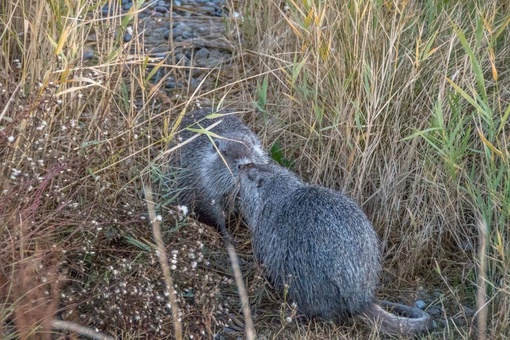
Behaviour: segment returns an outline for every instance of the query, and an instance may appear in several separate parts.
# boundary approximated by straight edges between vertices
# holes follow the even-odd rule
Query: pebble
[[[202,11],[203,11],[207,13],[214,13],[217,9],[217,8],[210,6],[203,6],[201,7]]]
[[[435,306],[431,307],[426,310],[431,316],[441,316],[442,312],[442,308]]]
[[[195,52],[195,58],[205,59],[206,58],[209,56],[209,52],[206,48],[202,48]]]
[[[173,77],[169,77],[166,82],[165,85],[166,88],[176,88],[177,86],[177,84]]]
[[[226,0],[145,0],[142,4],[143,11],[138,12],[139,24],[144,27],[143,36],[144,41],[150,46],[147,50],[153,57],[158,51],[165,58],[169,57],[169,44],[164,43],[170,39],[176,42],[185,42],[188,48],[176,47],[174,58],[166,59],[168,63],[176,63],[180,65],[198,65],[208,67],[214,67],[226,59],[231,58],[231,51],[209,47],[207,43],[208,35],[214,39],[226,29],[215,20],[202,20],[203,16],[216,17],[223,17],[228,16],[228,9],[222,7],[228,4]],[[105,4],[100,9],[101,15],[108,16],[118,12],[127,13],[136,4],[135,0],[122,0]],[[198,86],[201,74],[189,73],[189,79],[183,80],[168,77],[165,82],[165,88],[170,89],[186,87],[194,88]],[[165,77],[167,70],[161,68],[151,81],[156,81]],[[123,36],[123,41],[128,42],[134,39],[133,31],[126,31]],[[83,59],[91,59],[95,57],[94,51],[83,52]],[[163,18],[170,17],[174,18],[172,31],[169,28],[169,22]],[[97,37],[92,34],[88,37],[88,41],[98,41]],[[417,301],[417,307],[425,302]],[[173,5],[173,12],[169,11]]]
[[[189,39],[193,37],[194,36],[193,32],[191,32],[187,30],[185,31],[183,31],[182,34],[181,34],[184,39]]]
[[[162,13],[164,13],[168,12],[168,8],[163,6],[159,6],[159,5],[155,7],[154,10],[154,11]]]
[[[94,52],[90,51],[87,51],[83,53],[83,59],[86,60],[92,59],[94,56]]]
[[[176,27],[172,29],[172,36],[174,39],[179,36],[181,36],[183,32],[181,27]],[[168,40],[170,36],[170,31],[171,30],[167,29],[164,34],[164,38]]]
[[[419,309],[423,310],[426,306],[426,303],[422,300],[418,300],[415,302],[415,306]]]

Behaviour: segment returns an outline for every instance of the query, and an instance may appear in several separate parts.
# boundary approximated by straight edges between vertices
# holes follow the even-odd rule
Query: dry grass
[[[245,110],[256,103],[251,122],[275,157],[288,160],[296,172],[311,182],[346,191],[362,205],[381,237],[385,259],[380,296],[409,304],[420,298],[442,309],[436,318],[441,326],[431,338],[505,338],[510,317],[510,258],[508,233],[510,198],[509,132],[510,92],[509,7],[504,1],[424,2],[398,1],[249,1],[235,5],[244,15],[243,22],[226,19],[233,62],[217,69],[200,69],[155,58],[143,52],[143,29],[129,16],[101,17],[102,1],[2,1],[0,20],[0,147],[1,153],[0,254],[1,338],[55,338],[51,325],[52,318],[67,320],[123,339],[174,337],[174,324],[144,194],[143,183],[153,183],[157,213],[161,215],[162,240],[165,244],[185,338],[211,338],[227,324],[232,336],[243,332],[241,307],[226,250],[216,231],[179,215],[164,192],[165,157],[161,157],[177,128],[182,109],[200,103],[222,103]],[[253,261],[247,229],[239,226],[232,228],[258,335],[267,338],[324,339],[380,338],[380,334],[354,319],[342,324],[300,321],[292,307],[276,296]],[[162,96],[163,77],[153,86],[148,80],[161,70],[187,86]],[[131,25],[135,39],[123,43],[122,31]],[[198,88],[191,87],[190,70],[204,81]],[[465,307],[478,311],[480,327]],[[96,54],[90,61],[81,57],[93,49]],[[243,32],[242,47],[236,32]]]

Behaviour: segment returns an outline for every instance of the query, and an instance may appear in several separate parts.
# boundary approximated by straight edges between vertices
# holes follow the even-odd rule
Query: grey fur
[[[328,320],[339,320],[352,315],[365,314],[371,321],[380,322],[387,333],[396,333],[415,332],[407,324],[410,318],[400,317],[383,311],[381,307],[375,303],[374,296],[381,267],[381,258],[378,238],[370,222],[356,203],[339,192],[319,186],[306,184],[290,171],[275,164],[258,165],[248,164],[240,166],[240,210],[251,231],[253,248],[256,259],[264,265],[269,279],[280,293],[284,291],[284,287],[288,284],[288,297],[297,304],[299,310],[307,317],[316,317]]]
[[[262,147],[261,143],[255,134],[240,120],[228,111],[217,112],[210,108],[204,108],[187,113],[180,125],[184,128],[190,127],[195,129],[206,128],[217,122],[222,121],[209,131],[219,136],[210,138],[203,133],[190,142],[184,145],[175,152],[170,160],[171,170],[176,175],[175,188],[179,188],[178,203],[191,207],[200,221],[218,227],[221,231],[225,224],[226,214],[230,208],[229,201],[235,190],[236,177],[238,173],[237,165],[254,162],[261,163],[267,163],[269,159]],[[178,139],[183,142],[195,136],[197,133],[184,129],[178,134]],[[212,113],[220,113],[225,115],[211,119],[206,117]]]

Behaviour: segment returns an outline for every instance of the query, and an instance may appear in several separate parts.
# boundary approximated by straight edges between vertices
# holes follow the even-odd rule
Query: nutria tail
[[[417,308],[390,302],[386,301],[379,301],[373,303],[366,308],[363,313],[370,323],[379,325],[384,333],[396,335],[407,335],[424,333],[436,327],[429,314]]]

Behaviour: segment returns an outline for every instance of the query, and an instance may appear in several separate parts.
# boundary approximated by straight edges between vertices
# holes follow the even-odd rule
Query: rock
[[[431,307],[429,307],[426,311],[432,316],[438,317],[439,315],[440,317],[443,311],[442,308],[435,306]]]
[[[210,55],[210,57],[221,58],[225,55],[225,53],[221,53],[219,49],[215,48],[210,50],[209,49]]]
[[[223,57],[219,58],[215,57],[208,57],[206,61],[206,67],[215,67],[223,62]]]
[[[126,33],[125,32],[123,39],[124,42],[129,42],[132,38],[132,34]]]
[[[189,39],[193,37],[194,36],[193,32],[187,31],[183,31],[182,34],[181,34],[184,39]]]
[[[195,78],[191,78],[190,85],[190,87],[194,89],[197,88],[200,83],[200,81],[199,81]]]
[[[167,88],[175,88],[177,87],[177,83],[175,81],[173,77],[169,77],[166,81],[165,86]]]
[[[154,11],[162,13],[164,13],[168,12],[168,8],[163,6],[156,6],[154,9]]]
[[[464,313],[466,317],[472,317],[476,314],[476,310],[468,307],[466,306],[462,306]]]
[[[201,11],[202,11],[206,13],[214,13],[217,9],[217,8],[209,6],[201,6]]]
[[[84,51],[83,55],[83,59],[86,60],[92,59],[94,57],[94,53],[91,51]]]
[[[204,59],[208,57],[209,56],[209,52],[206,48],[202,48],[195,52],[195,58],[202,59]]]
[[[182,29],[178,27],[176,27],[172,29],[173,30],[168,29],[164,32],[163,37],[168,40],[170,37],[170,32],[172,32],[172,38],[174,39],[182,34]]]
[[[417,300],[415,303],[416,308],[423,310],[426,306],[426,303],[422,300]]]
[[[178,7],[182,6],[182,5],[181,1],[178,0],[174,0],[173,5],[174,7]]]

